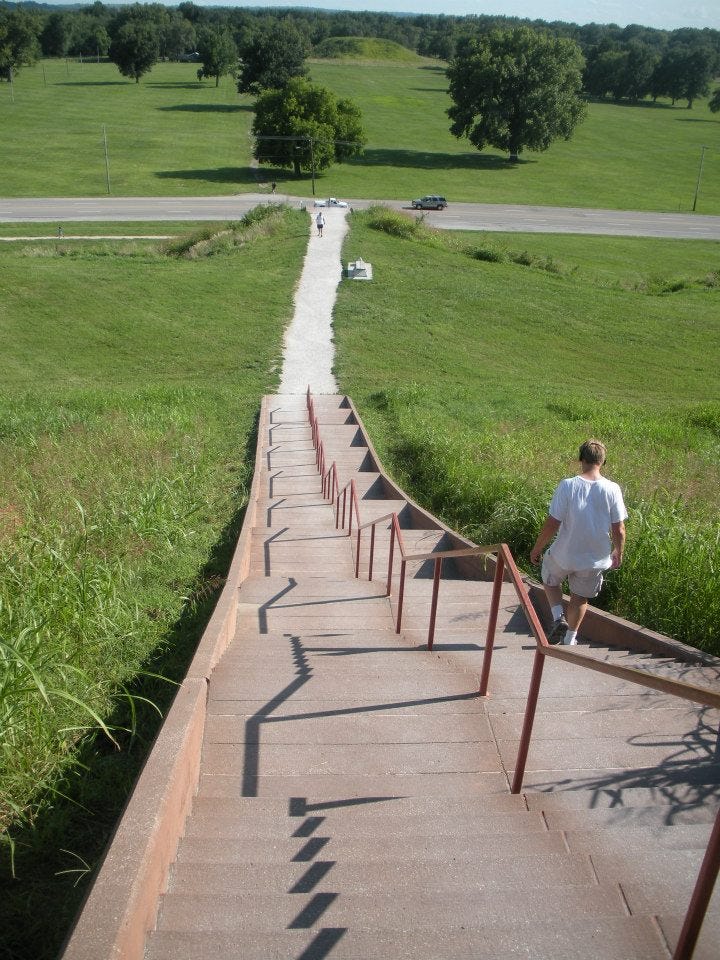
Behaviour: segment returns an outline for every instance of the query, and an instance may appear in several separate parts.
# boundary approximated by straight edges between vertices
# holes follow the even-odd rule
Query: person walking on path
[[[601,475],[601,469],[606,459],[606,448],[599,440],[586,440],[579,449],[580,474],[561,481],[555,489],[545,522],[530,553],[532,564],[538,564],[546,544],[553,543],[542,557],[542,580],[553,618],[547,639],[552,643],[576,644],[578,631],[587,609],[588,601],[598,595],[603,583],[603,572],[608,569],[616,569],[621,565],[626,537],[624,523],[627,513],[619,485]],[[566,617],[563,612],[562,585],[566,579],[569,585],[570,599]]]
[[[320,211],[317,216],[316,220],[316,224],[319,238],[323,236],[323,230],[325,223],[324,217],[322,211]]]

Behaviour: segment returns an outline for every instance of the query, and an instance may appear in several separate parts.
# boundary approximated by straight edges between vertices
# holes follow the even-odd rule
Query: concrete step
[[[258,715],[276,720],[285,717],[308,721],[316,719],[332,723],[335,718],[373,717],[407,715],[421,717],[438,717],[451,720],[471,715],[477,723],[479,734],[486,724],[484,702],[478,695],[475,688],[469,692],[456,695],[435,695],[429,694],[403,700],[382,698],[372,695],[374,691],[367,691],[365,699],[360,699],[356,689],[353,696],[339,702],[332,699],[305,699],[301,704],[295,703],[292,697],[276,698],[272,703],[272,711],[268,713],[268,701],[257,696],[242,699],[235,697],[228,699],[210,696],[207,707],[208,716],[227,716]]]
[[[275,605],[281,605],[294,602],[294,597],[385,597],[385,585],[365,580],[358,580],[353,577],[346,579],[334,578],[330,572],[326,575],[311,577],[300,571],[293,577],[266,577],[254,575],[243,581],[238,594],[240,601],[266,603],[269,591]]]
[[[173,866],[168,887],[170,893],[221,895],[241,889],[257,890],[261,888],[273,893],[311,893],[318,885],[325,886],[330,873],[334,885],[349,893],[370,893],[390,886],[397,895],[408,895],[421,890],[428,894],[453,892],[471,900],[478,891],[499,891],[514,894],[544,886],[553,889],[576,885],[590,886],[598,882],[589,857],[564,853],[523,856],[499,862],[497,869],[480,871],[472,860],[441,864],[436,860],[416,860],[412,862],[393,860],[360,864],[352,864],[320,858],[308,863],[247,864],[177,863]]]
[[[398,705],[410,700],[467,695],[471,696],[477,694],[478,684],[471,674],[449,674],[441,678],[436,676],[431,686],[430,678],[420,673],[407,676],[399,675],[389,676],[383,671],[375,671],[371,676],[349,676],[344,671],[341,677],[303,675],[298,677],[294,688],[286,694],[296,703],[307,700],[347,701],[362,691],[369,701]],[[247,699],[275,701],[284,689],[284,680],[266,676],[224,677],[215,671],[210,685],[209,699]]]
[[[665,804],[660,806],[587,809],[588,808],[563,808],[559,806],[544,810],[544,817],[550,829],[562,829],[582,832],[588,830],[596,831],[600,828],[623,831],[627,829],[647,828],[655,829],[678,825],[712,824],[720,804],[720,797],[709,803],[687,805],[673,804]]]
[[[232,934],[196,934],[173,932],[155,933],[150,936],[146,960],[227,960],[241,956],[245,960],[285,960],[290,956],[303,960],[317,960],[332,955],[333,960],[438,960],[570,960],[667,960],[667,952],[651,919],[607,916],[600,919],[586,918],[545,921],[539,919],[517,924],[490,920],[458,929],[439,927],[433,930],[414,930],[399,919],[390,930],[374,927],[360,931],[346,926],[313,930],[288,930],[269,936],[261,934],[256,937]]]
[[[223,743],[206,742],[203,749],[202,770],[207,775],[241,776],[249,762],[256,763],[263,776],[293,777],[304,776],[384,776],[429,775],[441,773],[463,773],[494,772],[498,769],[497,747],[491,742],[373,744],[369,743],[356,743],[349,751],[346,744],[320,744],[248,743],[244,745]]]
[[[634,770],[660,767],[667,762],[667,757],[674,754],[677,760],[690,764],[707,756],[694,749],[678,750],[674,737],[655,737],[652,742],[625,740],[621,738],[586,738],[539,740],[531,742],[526,768],[528,772],[543,770],[558,770],[570,766],[576,769],[603,767],[607,770]],[[514,769],[518,741],[497,741],[507,764]]]
[[[693,849],[705,851],[711,833],[711,824],[694,822],[675,825],[651,826],[629,826],[622,831],[621,839],[612,842],[622,843],[622,856],[639,863],[649,848],[655,851],[662,850],[666,853],[668,862],[671,862],[675,851]],[[590,852],[601,849],[607,856],[609,845],[608,833],[604,829],[584,829],[566,831],[567,843],[573,852]]]
[[[185,838],[195,837],[213,839],[246,839],[252,837],[264,837],[268,839],[286,839],[291,836],[339,835],[347,839],[362,839],[391,834],[396,838],[441,837],[467,838],[468,846],[481,841],[489,833],[498,835],[546,832],[547,827],[541,814],[518,811],[502,813],[496,812],[482,816],[470,814],[456,815],[451,818],[431,816],[409,818],[377,809],[374,817],[348,817],[336,813],[306,818],[298,824],[287,817],[260,818],[222,809],[219,801],[198,800],[186,825]]]
[[[460,929],[469,925],[480,930],[484,918],[493,917],[494,922],[523,923],[539,920],[563,920],[574,913],[599,919],[608,916],[621,917],[628,916],[618,887],[588,886],[565,886],[560,900],[552,889],[526,889],[521,897],[508,897],[506,891],[476,891],[471,905],[458,899],[456,893],[427,895],[418,890],[415,896],[382,897],[373,892],[365,895],[339,891],[331,871],[324,883],[333,892],[317,892],[308,903],[301,897],[284,894],[273,896],[253,895],[197,895],[167,894],[163,899],[157,922],[157,931],[225,933],[273,933],[288,929],[308,929],[318,922],[330,927],[351,926],[359,929],[382,928],[392,932],[401,916],[404,928],[413,930]]]
[[[327,834],[316,834],[303,843],[293,839],[280,839],[268,842],[263,838],[231,839],[225,838],[215,840],[207,838],[188,837],[181,839],[176,859],[178,863],[256,863],[303,863],[315,860],[322,852],[322,859],[364,864],[370,862],[429,860],[444,863],[455,861],[475,863],[478,870],[494,870],[498,860],[533,855],[561,854],[567,851],[562,835],[557,832],[510,834],[484,837],[475,850],[464,838],[446,837],[440,844],[435,837],[411,837],[375,836],[361,839],[333,836],[329,830]]]
[[[492,794],[507,793],[508,780],[501,772],[483,773],[446,773],[413,775],[351,776],[323,775],[312,776],[304,775],[295,777],[254,775],[251,771],[244,771],[244,776],[212,776],[201,773],[198,788],[198,796],[233,798],[244,796],[267,798],[285,798],[289,803],[291,798],[311,797],[314,803],[345,801],[351,803],[364,799],[415,797],[472,798]]]
[[[375,798],[362,796],[315,803],[305,798],[281,798],[237,797],[229,798],[195,797],[191,813],[205,815],[226,814],[259,822],[285,820],[287,827],[287,835],[295,834],[300,826],[304,829],[308,819],[315,822],[318,817],[333,819],[337,818],[343,823],[373,822],[377,817],[392,817],[398,820],[435,819],[438,824],[445,819],[474,818],[482,819],[499,815],[528,813],[524,796],[506,792],[470,798],[441,798],[424,796],[384,797]],[[533,816],[539,815],[539,811],[533,811]]]
[[[720,790],[714,792],[706,790],[696,784],[679,782],[666,784],[662,787],[653,785],[624,785],[617,777],[615,783],[608,782],[606,786],[584,790],[581,784],[567,785],[567,789],[551,792],[533,792],[526,789],[523,794],[530,810],[543,810],[548,814],[556,811],[588,811],[601,810],[619,815],[622,811],[649,808],[656,809],[664,813],[668,823],[673,823],[676,815],[683,823],[682,810],[702,808],[707,804],[709,809],[715,811],[720,803]]]
[[[646,743],[651,744],[657,736],[669,743],[669,738],[675,738],[675,745],[697,749],[705,755],[714,753],[717,737],[717,725],[707,716],[699,724],[686,703],[676,699],[670,706],[643,710],[614,708],[601,712],[594,710],[537,712],[533,728],[532,742],[546,739],[557,740],[592,738],[596,740],[607,738],[632,740],[637,744]],[[494,717],[493,724],[498,740],[517,739],[521,733],[524,711],[510,712],[506,711]],[[492,705],[487,705],[490,712],[494,712]]]

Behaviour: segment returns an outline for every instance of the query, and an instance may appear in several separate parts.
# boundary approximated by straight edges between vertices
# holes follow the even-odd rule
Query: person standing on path
[[[323,228],[325,224],[324,216],[321,210],[317,216],[316,220],[316,224],[319,238],[323,236]]]
[[[579,448],[580,474],[561,481],[555,489],[546,519],[530,554],[531,563],[537,564],[547,543],[553,542],[542,558],[542,580],[554,619],[547,639],[552,643],[576,644],[578,630],[587,610],[588,600],[598,595],[603,583],[603,572],[608,569],[616,569],[621,565],[626,537],[624,523],[627,513],[619,485],[600,475],[606,459],[606,447],[598,440],[587,440]],[[566,618],[563,612],[562,585],[566,579],[569,585],[570,599]]]

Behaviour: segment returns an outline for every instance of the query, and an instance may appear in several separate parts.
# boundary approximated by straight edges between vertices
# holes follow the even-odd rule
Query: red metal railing
[[[367,579],[372,580],[377,525],[391,520],[386,595],[392,595],[394,548],[397,539],[401,560],[395,628],[398,634],[401,628],[407,563],[432,560],[434,564],[432,593],[427,645],[430,651],[433,647],[443,560],[495,554],[495,572],[478,695],[487,695],[502,586],[507,572],[537,644],[511,791],[515,795],[521,791],[530,743],[545,659],[549,657],[568,661],[584,667],[714,708],[720,707],[720,693],[680,681],[654,675],[633,668],[591,659],[567,647],[550,645],[509,548],[507,544],[414,554],[405,553],[398,516],[394,511],[362,525],[354,480],[349,481],[341,492],[335,461],[326,472],[323,448],[313,401],[308,386],[307,403],[318,468],[323,481],[323,495],[336,505],[336,527],[345,528],[346,504],[349,489],[351,499],[348,517],[348,535],[352,536],[352,510],[356,511],[357,531],[355,577],[359,577],[359,569],[362,531],[371,528]],[[720,812],[719,810],[672,960],[691,960],[720,868]],[[340,502],[342,496],[342,518],[340,522]]]

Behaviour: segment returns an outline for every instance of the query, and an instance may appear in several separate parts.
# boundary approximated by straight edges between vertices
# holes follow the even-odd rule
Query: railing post
[[[698,876],[678,942],[672,960],[690,960],[694,950],[720,868],[720,809],[716,815],[715,822]]]
[[[386,593],[387,597],[391,595],[392,574],[395,533],[395,528],[394,523],[391,522],[391,531],[389,553],[388,571]]]
[[[484,653],[479,692],[479,696],[486,696],[489,678],[499,606],[504,573],[504,558],[502,550],[498,550],[496,564],[491,605],[486,636]]]
[[[356,554],[355,573],[355,579],[359,578],[359,565],[360,561],[361,539],[361,529],[358,525],[357,538]]]
[[[439,558],[434,561],[433,594],[432,592],[431,610],[427,646],[429,651],[433,649],[435,625],[437,610],[439,589],[439,585],[442,567],[442,558]]]
[[[371,535],[369,557],[369,573],[368,580],[372,581],[374,554],[375,538],[376,524],[372,522],[371,529]]]
[[[540,649],[536,649],[524,720],[511,790],[511,794],[517,794],[521,790],[536,708],[544,664],[545,657]]]
[[[346,504],[347,500],[347,486],[343,489],[342,508],[342,520],[341,529],[344,530],[345,526]]]
[[[352,527],[353,509],[355,498],[354,480],[351,479],[350,484],[350,502],[349,506],[348,527],[348,536],[351,537],[352,533]]]
[[[406,560],[402,558],[401,565],[400,580],[398,598],[398,603],[396,629],[398,635],[401,631],[401,627],[403,607],[404,590],[406,573]]]

